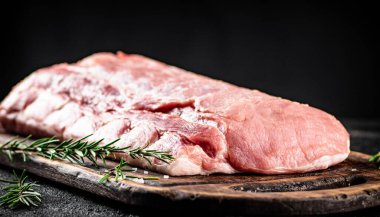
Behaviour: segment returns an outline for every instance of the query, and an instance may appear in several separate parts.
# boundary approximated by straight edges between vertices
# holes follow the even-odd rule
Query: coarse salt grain
[[[145,174],[146,174],[150,173],[147,171],[142,172]]]
[[[165,179],[169,179],[169,176],[168,175],[164,175],[163,178]]]

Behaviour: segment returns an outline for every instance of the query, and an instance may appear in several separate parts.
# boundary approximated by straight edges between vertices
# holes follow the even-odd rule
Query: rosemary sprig
[[[38,155],[52,160],[56,159],[65,160],[82,165],[84,164],[84,158],[86,158],[92,162],[97,166],[97,159],[101,158],[105,163],[104,158],[109,156],[113,152],[122,151],[127,148],[119,148],[111,146],[118,141],[118,139],[111,142],[103,146],[99,145],[103,140],[103,139],[93,142],[85,141],[92,135],[88,135],[77,140],[71,139],[66,140],[61,142],[54,137],[38,139],[28,144],[25,144],[31,136],[21,140],[13,139],[9,141],[0,147],[0,151],[4,152],[8,157],[11,161],[13,159],[13,155],[17,153],[21,153],[23,157],[24,161],[26,161],[26,156],[32,153],[36,153]]]
[[[77,140],[71,139],[61,142],[57,139],[55,137],[38,139],[28,144],[27,141],[32,137],[30,136],[21,140],[14,138],[0,146],[0,152],[5,153],[11,161],[14,155],[18,153],[22,155],[25,162],[27,160],[27,156],[34,153],[38,155],[52,160],[56,159],[67,160],[73,163],[84,165],[84,159],[90,160],[94,165],[98,166],[97,159],[102,159],[104,167],[106,164],[105,158],[115,153],[124,153],[128,155],[133,159],[144,159],[151,165],[151,161],[148,157],[154,158],[166,163],[169,163],[175,158],[167,152],[147,149],[149,142],[144,146],[132,149],[131,146],[120,148],[115,147],[114,144],[119,141],[119,138],[105,145],[99,145],[104,139],[92,142],[86,140],[92,135],[89,135]],[[101,183],[105,183],[111,176],[115,176],[115,181],[118,182],[119,180],[139,178],[140,177],[125,174],[125,172],[131,172],[135,171],[134,169],[125,167],[130,165],[122,159],[119,164],[110,170],[106,170],[106,174],[97,182]],[[144,177],[143,180],[155,180],[160,179],[157,177]]]
[[[41,194],[34,190],[34,187],[39,186],[34,182],[27,182],[27,177],[24,169],[22,173],[19,177],[13,169],[13,173],[14,179],[12,180],[0,180],[2,182],[10,183],[10,185],[2,189],[6,191],[6,193],[0,197],[0,206],[6,205],[10,208],[14,208],[20,205],[33,206],[39,206],[41,202]]]
[[[161,161],[168,164],[173,160],[174,160],[174,157],[167,152],[162,152],[160,151],[147,149],[145,148],[146,146],[142,147],[138,147],[129,151],[129,156],[134,159],[142,158],[146,160],[150,165],[151,163],[151,161],[146,157],[152,157]]]
[[[378,153],[372,156],[369,160],[369,162],[376,162],[379,166],[379,170],[380,168],[380,152],[378,152]]]
[[[114,144],[119,141],[119,138],[105,145],[101,145],[102,139],[92,142],[86,140],[91,136],[91,134],[77,140],[69,139],[61,142],[54,137],[38,139],[28,144],[26,143],[31,136],[21,140],[14,138],[0,146],[0,151],[6,154],[11,161],[14,154],[21,153],[25,162],[28,155],[35,153],[38,155],[52,160],[56,159],[65,160],[82,165],[84,164],[84,160],[85,158],[89,160],[97,166],[97,159],[101,158],[105,166],[105,158],[110,156],[113,153],[124,153],[132,157],[133,159],[142,158],[151,163],[148,157],[152,157],[161,161],[168,163],[174,159],[174,157],[168,153],[154,150],[146,150],[145,146],[132,149],[130,146],[121,148],[114,147]]]
[[[136,170],[137,169],[129,168],[124,168],[125,166],[129,166],[128,162],[127,162],[122,159],[121,159],[120,163],[116,166],[113,168],[109,170],[106,170],[106,174],[100,179],[99,179],[98,183],[102,184],[106,182],[111,176],[115,176],[115,181],[118,182],[120,178],[122,180],[127,179],[132,179],[141,178],[139,177],[125,174],[125,172],[135,172]],[[154,177],[142,177],[143,180],[157,180],[160,178],[152,176]]]

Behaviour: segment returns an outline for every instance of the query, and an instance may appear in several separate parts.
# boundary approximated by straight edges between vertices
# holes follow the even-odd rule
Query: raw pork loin
[[[60,138],[77,138],[94,133],[94,138],[104,138],[109,141],[120,137],[119,146],[140,146],[150,142],[150,149],[170,152],[176,159],[169,165],[155,160],[151,166],[142,160],[131,160],[132,164],[175,176],[200,174],[250,172],[268,174],[295,173],[324,169],[345,160],[349,153],[349,135],[340,122],[331,115],[307,105],[268,95],[259,91],[247,89],[202,76],[138,55],[130,55],[120,52],[115,55],[110,53],[97,53],[74,64],[60,64],[38,70],[19,83],[2,102],[0,106],[0,122],[8,131],[21,134],[32,134],[36,136],[56,136]]]

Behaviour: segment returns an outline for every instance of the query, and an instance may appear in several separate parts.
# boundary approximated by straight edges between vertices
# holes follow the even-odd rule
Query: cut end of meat
[[[36,136],[55,136],[59,138],[79,138],[93,133],[95,139],[103,138],[106,142],[119,138],[118,147],[136,147],[148,145],[150,149],[169,152],[177,159],[169,165],[152,158],[152,165],[141,159],[131,159],[126,155],[117,155],[134,165],[154,170],[174,176],[199,174],[251,172],[267,174],[296,173],[325,169],[346,159],[349,153],[349,135],[340,122],[331,115],[310,106],[268,95],[259,91],[239,87],[199,75],[138,55],[130,55],[119,52],[115,55],[111,53],[100,53],[92,55],[74,64],[60,64],[38,70],[16,85],[0,105],[0,123],[6,130],[21,134],[32,134]]]
[[[281,99],[275,98],[271,100],[256,101],[254,104],[246,105],[243,110],[239,111],[239,117],[244,116],[243,120],[239,119],[231,122],[227,136],[228,144],[236,144],[229,146],[229,159],[234,168],[240,171],[249,172],[255,172],[268,174],[291,173],[295,173],[311,171],[323,169],[341,162],[346,159],[349,153],[349,135],[341,123],[332,116],[322,111],[306,105]],[[231,108],[231,112],[236,115],[235,108]]]

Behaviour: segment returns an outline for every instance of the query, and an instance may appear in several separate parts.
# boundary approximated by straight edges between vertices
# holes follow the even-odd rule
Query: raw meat
[[[36,136],[56,136],[60,138],[77,138],[93,133],[93,139],[104,138],[108,141],[120,138],[119,146],[141,146],[149,142],[150,148],[169,152],[175,156],[175,161],[169,165],[154,160],[152,166],[141,160],[130,160],[132,164],[172,175],[193,175],[200,174],[250,172],[268,174],[295,173],[323,169],[343,161],[349,154],[349,136],[342,124],[331,115],[307,105],[268,95],[259,91],[239,87],[192,73],[139,55],[128,55],[120,52],[115,55],[110,53],[97,53],[74,64],[60,64],[38,70],[19,83],[2,102],[0,106],[0,122],[8,131],[23,134],[32,134]]]

